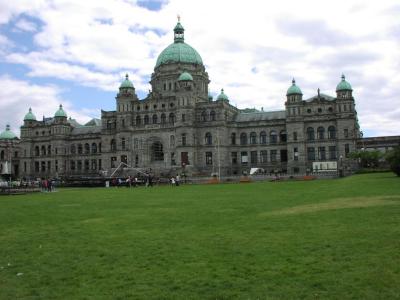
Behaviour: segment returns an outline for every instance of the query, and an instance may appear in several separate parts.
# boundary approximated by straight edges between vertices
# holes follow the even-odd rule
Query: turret
[[[289,88],[288,88],[286,96],[287,96],[287,103],[290,103],[302,101],[302,95],[303,95],[300,88],[296,85],[295,79],[293,77],[292,84]]]
[[[352,97],[352,88],[350,84],[345,79],[345,75],[343,74],[342,73],[341,80],[336,87],[337,99],[351,99]]]

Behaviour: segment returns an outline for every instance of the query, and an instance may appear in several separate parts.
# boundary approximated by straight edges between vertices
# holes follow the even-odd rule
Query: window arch
[[[110,147],[111,151],[116,151],[116,143],[115,139],[112,139],[110,143]]]
[[[152,122],[153,124],[157,124],[158,122],[158,117],[155,113],[152,117]]]
[[[142,117],[138,116],[136,118],[136,125],[141,125],[141,118]]]
[[[76,153],[76,149],[75,144],[72,144],[70,150],[71,154],[75,154]]]
[[[231,144],[234,145],[236,144],[236,133],[231,133]]]
[[[85,143],[84,146],[84,152],[85,154],[89,154],[90,152],[90,145],[87,143]]]
[[[83,151],[82,144],[78,144],[78,151],[77,149],[78,153],[78,154],[82,154]]]
[[[150,116],[146,115],[144,117],[144,124],[147,125],[149,124],[149,117]]]
[[[161,115],[161,123],[164,124],[166,123],[166,116],[163,112]]]
[[[241,133],[240,136],[240,144],[242,145],[246,145],[247,143],[247,134],[245,133]]]
[[[261,131],[260,136],[260,144],[266,144],[267,142],[267,135],[265,131]]]
[[[208,145],[212,145],[212,136],[210,132],[207,132],[205,135],[205,144]]]
[[[202,111],[201,114],[201,121],[207,121],[207,116],[206,111]]]
[[[97,144],[96,143],[92,143],[91,148],[92,153],[97,153]]]
[[[280,133],[280,142],[287,142],[287,134],[285,130],[282,130]]]
[[[43,146],[41,148],[41,154],[42,156],[46,155],[46,148],[47,147]]]
[[[315,140],[315,137],[314,128],[310,127],[308,127],[306,131],[307,136],[307,140],[311,141]]]
[[[215,121],[216,119],[216,115],[215,111],[211,111],[210,114],[210,119],[211,121]]]
[[[331,139],[336,139],[336,130],[335,126],[329,126],[328,129],[328,138]]]
[[[270,143],[272,144],[276,144],[278,139],[277,132],[274,130],[273,129],[270,133]]]
[[[5,156],[5,154],[4,150],[2,150],[0,155],[0,159],[3,160],[4,160]]]
[[[169,123],[174,124],[175,122],[175,114],[174,113],[170,113],[169,116]]]
[[[256,144],[257,142],[257,134],[255,132],[251,132],[250,135],[250,144]]]
[[[324,127],[321,126],[317,128],[317,137],[319,140],[323,140],[325,137],[325,131]]]
[[[47,155],[51,155],[51,150],[52,152],[51,145],[48,145],[47,150]]]

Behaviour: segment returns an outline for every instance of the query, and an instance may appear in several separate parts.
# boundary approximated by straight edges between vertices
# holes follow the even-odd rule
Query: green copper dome
[[[0,140],[10,140],[18,138],[10,129],[10,125],[7,124],[6,126],[6,130],[1,133],[0,136]]]
[[[125,80],[121,83],[120,88],[134,88],[133,84],[129,79],[129,77],[127,73],[125,76]]]
[[[201,57],[196,50],[189,45],[184,42],[184,29],[182,25],[178,22],[174,29],[174,43],[169,45],[168,47],[164,49],[158,57],[156,64],[156,68],[163,64],[178,63],[186,63],[202,65],[203,63]]]
[[[56,112],[54,116],[55,117],[63,117],[67,118],[67,114],[66,113],[63,109],[62,105],[60,104],[59,108]]]
[[[184,72],[179,76],[178,81],[193,81],[193,78],[191,74],[187,72]]]
[[[36,116],[32,113],[32,109],[30,108],[29,107],[29,112],[25,115],[24,120],[25,121],[36,121]]]
[[[291,85],[287,91],[287,95],[286,93],[287,96],[295,94],[299,94],[302,95],[301,89],[295,84],[295,79],[293,79],[292,82],[292,87]]]
[[[221,93],[218,95],[217,100],[224,101],[230,102],[229,101],[229,100],[228,96],[224,93],[224,89],[221,89]]]
[[[342,74],[341,80],[338,85],[337,84],[336,91],[339,91],[348,90],[352,91],[352,88],[350,84],[345,80],[345,76]]]

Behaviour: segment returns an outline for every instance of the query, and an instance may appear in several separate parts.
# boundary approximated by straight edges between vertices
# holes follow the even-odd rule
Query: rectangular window
[[[89,170],[89,160],[84,160],[84,168],[86,171]]]
[[[206,152],[206,165],[212,165],[213,161],[212,163],[212,152]]]
[[[102,161],[100,158],[98,161],[98,166],[99,170],[102,170]]]
[[[348,129],[344,129],[344,137],[347,138],[349,137],[349,134]]]
[[[73,172],[75,169],[75,161],[70,161],[70,168]]]
[[[288,158],[287,151],[286,149],[281,149],[280,152],[280,161],[283,162],[287,162]]]
[[[243,164],[247,164],[248,162],[248,153],[246,152],[241,152],[241,163]]]
[[[296,141],[297,141],[297,132],[293,132],[293,140]]]
[[[250,152],[251,160],[251,164],[257,164],[258,159],[257,158],[257,151],[252,151]]]
[[[271,150],[270,153],[270,161],[272,162],[276,162],[277,160],[277,150]]]
[[[292,158],[296,161],[298,161],[299,155],[298,148],[296,147],[294,148],[293,149],[294,157]]]
[[[308,147],[307,150],[307,157],[309,161],[314,161],[315,159],[315,148],[313,147]]]
[[[96,170],[97,168],[97,160],[96,159],[92,159],[91,162],[91,168],[92,170]]]
[[[58,160],[55,160],[55,171],[58,171]]]
[[[337,159],[336,146],[329,146],[329,159],[331,160],[335,160]]]
[[[268,158],[266,157],[268,157],[268,153],[267,150],[264,150],[260,151],[260,162],[263,163],[267,163]]]
[[[82,162],[83,161],[79,160],[77,162],[77,170],[80,171],[82,170]]]
[[[125,163],[126,165],[127,163],[127,156],[125,155],[121,155],[121,162]]]
[[[188,152],[181,152],[181,162],[182,166],[187,165],[189,165],[188,154]]]
[[[115,168],[116,166],[117,157],[111,157],[111,168]]]
[[[39,172],[39,162],[35,162],[35,172]]]
[[[345,144],[345,157],[347,158],[349,156],[350,150],[349,144]]]
[[[173,151],[171,154],[171,165],[176,165],[175,157],[175,153]]]
[[[231,152],[231,160],[232,164],[237,164],[237,152]]]
[[[28,163],[24,162],[24,171],[26,174],[27,170],[27,164]]]
[[[182,122],[185,122],[186,120],[186,115],[184,114],[182,114]]]
[[[182,134],[181,138],[182,146],[186,146],[186,142],[187,142],[186,138],[186,134]]]
[[[325,147],[318,147],[318,159],[323,161],[326,160],[326,152]]]

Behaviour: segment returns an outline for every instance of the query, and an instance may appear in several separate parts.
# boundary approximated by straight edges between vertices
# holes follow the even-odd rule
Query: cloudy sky
[[[61,102],[68,114],[82,123],[100,115],[100,110],[115,110],[115,95],[125,73],[129,73],[139,96],[143,98],[151,87],[148,83],[159,53],[173,41],[173,30],[178,13],[185,28],[185,41],[199,52],[210,76],[210,91],[215,97],[223,87],[233,104],[240,108],[248,107],[267,110],[284,110],[285,93],[294,76],[306,99],[315,95],[318,87],[324,94],[335,95],[335,88],[343,72],[352,85],[361,128],[365,136],[400,135],[400,4],[398,0],[368,1],[364,0],[308,1],[260,1],[173,0],[169,1],[99,0],[20,0],[16,1],[0,0],[0,130],[9,122],[16,133],[29,106],[40,120],[44,116],[53,116]]]

